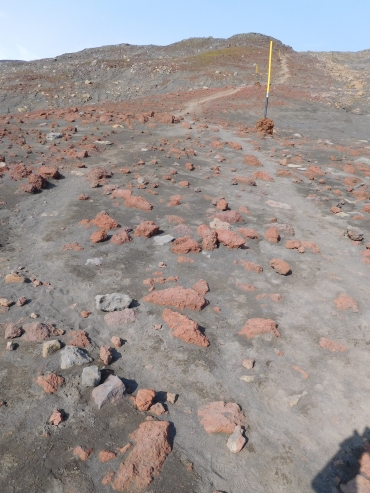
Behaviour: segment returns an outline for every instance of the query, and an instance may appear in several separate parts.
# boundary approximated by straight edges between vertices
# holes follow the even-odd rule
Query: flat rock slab
[[[117,311],[110,313],[106,314],[104,317],[105,322],[110,326],[118,326],[124,324],[130,323],[135,321],[136,317],[135,311],[133,309],[125,308],[127,309]]]
[[[117,310],[123,310],[129,307],[132,301],[132,299],[129,295],[121,293],[111,293],[113,294],[99,295],[95,296],[96,302],[96,308],[102,311],[111,312]]]
[[[113,375],[109,375],[109,376],[104,383],[94,388],[92,392],[92,396],[99,410],[103,406],[108,403],[113,403],[123,398],[126,391],[125,385],[123,383],[117,376]]]

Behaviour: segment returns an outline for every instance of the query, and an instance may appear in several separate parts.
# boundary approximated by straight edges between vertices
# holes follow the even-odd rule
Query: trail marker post
[[[269,60],[268,77],[267,88],[266,97],[266,101],[264,114],[264,118],[268,117],[267,116],[268,103],[269,99],[269,95],[271,79],[272,58],[273,46],[273,41],[270,41],[270,49]]]

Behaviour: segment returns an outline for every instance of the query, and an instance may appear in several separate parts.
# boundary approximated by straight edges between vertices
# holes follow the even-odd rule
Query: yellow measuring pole
[[[273,45],[273,41],[270,41],[270,49],[269,60],[268,79],[267,86],[266,99],[265,110],[264,114],[264,118],[268,117],[267,116],[268,102],[269,98],[269,94],[271,82],[271,75],[272,61]]]
[[[256,73],[258,76],[258,64],[256,64]]]

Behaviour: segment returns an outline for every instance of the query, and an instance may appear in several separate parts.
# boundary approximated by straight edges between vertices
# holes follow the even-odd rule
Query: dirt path
[[[225,90],[221,90],[220,92],[215,93],[203,98],[193,100],[186,104],[183,110],[176,116],[182,116],[188,114],[186,113],[193,114],[201,106],[208,102],[213,101],[217,99],[233,95],[240,91],[244,86],[240,86],[242,87],[233,88]]]
[[[275,83],[282,84],[290,77],[290,72],[289,67],[287,62],[288,56],[284,55],[282,56],[281,65],[281,74],[279,78]]]

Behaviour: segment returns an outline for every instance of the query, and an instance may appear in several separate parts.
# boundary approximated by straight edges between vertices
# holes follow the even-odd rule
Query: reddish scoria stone
[[[165,309],[162,314],[162,318],[170,327],[172,336],[180,339],[188,343],[197,345],[203,347],[209,346],[209,341],[207,337],[200,331],[197,323],[186,316],[173,311],[169,309]]]
[[[207,433],[223,433],[232,434],[234,431],[236,425],[244,426],[246,419],[238,404],[234,403],[226,403],[222,401],[213,402],[200,408],[198,411],[198,417],[200,424],[202,424]]]
[[[186,289],[180,286],[177,287],[169,288],[159,291],[153,292],[143,298],[144,301],[153,303],[164,306],[172,306],[181,310],[187,308],[191,310],[199,311],[206,306],[206,301],[203,296],[202,296],[193,289]]]
[[[246,325],[239,331],[239,335],[244,335],[248,338],[252,338],[260,334],[266,333],[270,333],[277,337],[280,337],[280,332],[278,331],[276,322],[270,319],[258,318],[252,318],[247,321]]]
[[[154,401],[156,395],[154,390],[152,389],[140,389],[137,394],[135,398],[135,405],[139,410],[143,411],[147,411],[152,405]]]
[[[347,295],[345,294],[340,294],[334,301],[335,304],[338,310],[351,310],[354,312],[358,312],[358,306],[355,300]]]
[[[39,376],[36,381],[37,384],[47,393],[55,393],[58,389],[64,382],[64,378],[55,374],[51,373],[51,374],[43,376]]]
[[[270,265],[278,274],[282,275],[286,275],[290,273],[291,271],[289,264],[281,259],[275,258],[270,261]]]
[[[171,451],[170,438],[170,423],[165,421],[146,421],[140,424],[139,429],[130,435],[131,439],[135,441],[136,445],[125,461],[120,466],[115,480],[113,484],[113,489],[120,492],[131,491],[140,491],[147,487],[152,481],[155,475],[158,475],[166,458]]]
[[[103,230],[107,231],[118,227],[118,223],[112,218],[111,218],[107,212],[103,211],[99,213],[98,213],[96,217],[93,220],[89,221],[94,225]]]
[[[146,238],[149,238],[156,234],[158,234],[159,230],[159,226],[157,225],[152,221],[145,221],[141,223],[140,223],[138,227],[136,229],[134,235],[136,237],[142,236]]]
[[[186,237],[177,238],[172,244],[171,250],[173,253],[180,254],[194,253],[198,253],[202,250],[201,249],[197,241],[193,240],[190,236],[184,236]]]

